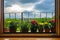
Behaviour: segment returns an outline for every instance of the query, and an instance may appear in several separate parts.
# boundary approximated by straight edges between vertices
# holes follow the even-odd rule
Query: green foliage
[[[5,28],[9,28],[10,21],[11,22],[17,23],[17,31],[20,31],[21,30],[21,26],[26,27],[30,29],[31,25],[30,21],[31,23],[31,20],[37,20],[36,21],[37,23],[41,23],[42,21],[47,22],[48,22],[53,18],[46,18],[48,19],[44,18],[30,18],[32,19],[28,21],[24,22],[22,22],[21,19],[17,19],[11,18],[13,19],[7,18],[4,20],[4,26]],[[50,25],[49,26],[50,28]]]

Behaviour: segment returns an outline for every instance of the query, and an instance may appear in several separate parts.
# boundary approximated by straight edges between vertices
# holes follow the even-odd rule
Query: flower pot
[[[50,28],[49,28],[48,24],[45,24],[44,29],[45,29],[45,33],[49,33],[50,32]]]
[[[35,27],[31,27],[31,32],[33,33],[37,32],[37,28]]]
[[[18,28],[10,27],[9,29],[10,33],[16,33],[16,29]]]
[[[31,28],[30,29],[32,33],[38,32],[37,31],[37,29],[38,25],[36,21],[34,20],[32,21],[31,22]]]
[[[9,32],[9,29],[8,28],[4,28],[4,32]]]
[[[28,28],[23,28],[22,27],[21,32],[28,32]]]
[[[50,29],[49,28],[45,28],[45,32],[48,33],[50,32]]]
[[[56,31],[55,25],[56,27],[55,23],[55,19],[54,19],[50,21],[52,25],[51,30],[52,33],[55,33]]]
[[[9,28],[10,33],[16,33],[17,25],[13,22],[11,22]]]
[[[35,29],[31,29],[32,34],[33,33],[37,32],[37,30]]]
[[[43,28],[41,28],[39,29],[37,30],[42,33],[43,32]]]
[[[43,25],[40,24],[38,28],[39,33],[40,32],[43,32]]]
[[[56,28],[54,27],[52,27],[51,30],[52,33],[55,33],[56,32]]]

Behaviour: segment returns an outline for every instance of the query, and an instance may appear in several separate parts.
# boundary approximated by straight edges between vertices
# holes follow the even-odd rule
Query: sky
[[[39,17],[39,14],[41,14],[37,12],[55,12],[55,0],[4,0],[4,13],[5,13],[9,13],[7,15],[10,13],[16,13],[17,13],[17,17],[20,13],[21,12],[33,12],[29,14],[29,17],[33,17],[34,13],[36,16],[34,17]],[[42,15],[40,16],[45,17],[46,15],[46,13],[42,13]],[[27,17],[27,13],[24,13],[24,17]],[[48,17],[51,17],[51,13],[48,13]],[[6,14],[5,15],[7,18],[8,16],[6,16]],[[15,16],[13,14],[11,15]],[[18,13],[19,13],[19,14],[18,15]]]

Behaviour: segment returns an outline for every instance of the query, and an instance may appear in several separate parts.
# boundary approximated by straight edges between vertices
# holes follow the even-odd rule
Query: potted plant
[[[4,32],[9,32],[9,25],[11,21],[9,20],[10,21],[5,20],[4,24],[7,24],[3,26],[6,26],[4,28]]]
[[[46,33],[50,32],[50,29],[48,23],[49,22],[45,22],[44,24],[44,28]]]
[[[56,29],[54,25],[52,25],[51,30],[52,33],[55,33],[56,31]]]
[[[6,28],[5,26],[4,31],[5,32],[9,32],[9,28]]]
[[[24,33],[28,32],[29,28],[28,28],[26,23],[22,23],[21,26],[21,32],[25,32]]]
[[[39,23],[38,27],[38,31],[40,32],[44,32],[43,31],[44,24],[43,23]]]
[[[31,21],[31,25],[30,29],[32,33],[38,32],[37,31],[37,27],[38,25],[36,21],[34,20]]]
[[[12,22],[11,21],[9,28],[10,32],[12,33],[16,33],[17,25],[16,23]]]
[[[53,33],[57,32],[56,31],[55,25],[56,27],[55,22],[55,20],[53,18],[51,21],[50,19],[51,26],[52,24],[51,31]]]

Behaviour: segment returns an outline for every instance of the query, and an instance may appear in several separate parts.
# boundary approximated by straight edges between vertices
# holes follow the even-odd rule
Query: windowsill
[[[58,35],[56,34],[1,34],[0,36],[3,37],[56,37]]]

